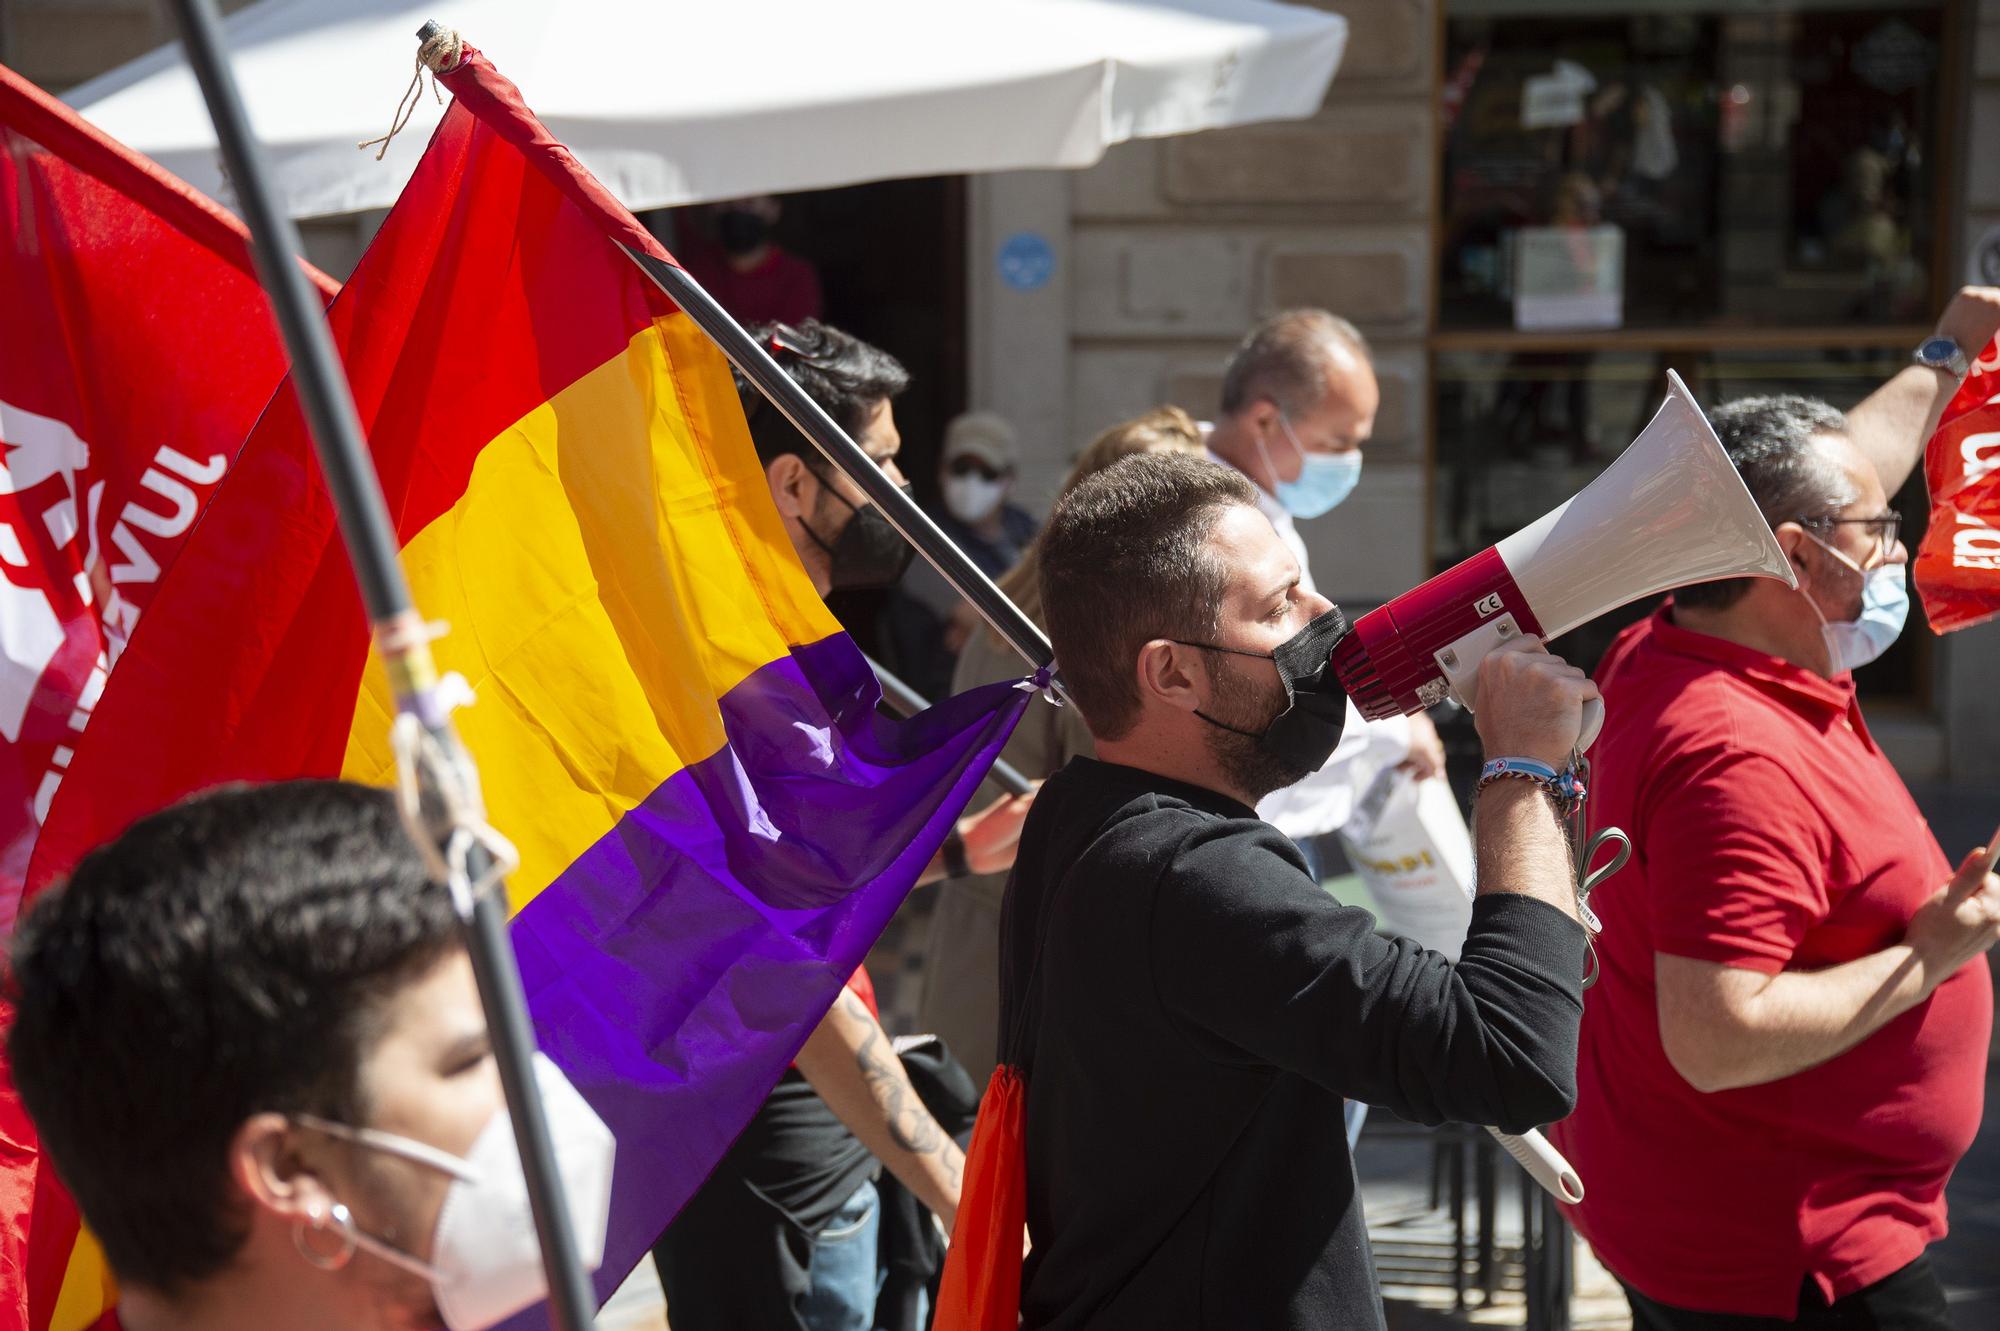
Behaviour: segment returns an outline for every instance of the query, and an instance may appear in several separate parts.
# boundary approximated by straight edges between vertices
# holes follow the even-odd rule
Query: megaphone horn
[[[1525,634],[1550,639],[1615,608],[1676,587],[1735,576],[1766,576],[1797,585],[1787,559],[1704,414],[1678,375],[1670,370],[1668,396],[1644,431],[1599,477],[1572,499],[1520,531],[1359,619],[1332,653],[1333,668],[1359,711],[1371,719],[1414,713],[1452,696],[1474,708],[1479,662],[1498,645]],[[1602,726],[1602,705],[1591,703],[1579,747],[1587,747]]]

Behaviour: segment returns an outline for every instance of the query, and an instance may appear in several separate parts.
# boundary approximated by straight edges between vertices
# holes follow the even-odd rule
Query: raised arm
[[[1917,465],[1946,405],[1959,387],[1959,379],[1947,372],[1912,364],[1900,371],[1846,414],[1850,437],[1875,466],[1885,492],[1894,497]],[[1953,339],[1968,359],[1976,358],[2000,327],[2000,287],[1965,287],[1956,294],[1937,322],[1937,334]]]

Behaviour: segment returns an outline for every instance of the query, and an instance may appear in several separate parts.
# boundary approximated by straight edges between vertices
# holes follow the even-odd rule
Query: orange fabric
[[[1018,1068],[1004,1063],[994,1070],[981,1104],[968,1153],[964,1186],[940,1287],[933,1331],[1016,1331],[1019,1320],[1027,1184],[1025,1154],[1025,1082]]]
[[[1926,533],[1912,562],[1915,582],[1933,631],[1943,634],[2000,616],[2000,339],[1986,345],[1961,388],[1948,405],[1926,449],[1926,479],[1933,506]]]

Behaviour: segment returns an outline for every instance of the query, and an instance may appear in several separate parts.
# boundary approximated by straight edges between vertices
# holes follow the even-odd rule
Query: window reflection
[[[1445,137],[1439,327],[1445,329],[1745,328],[1810,324],[1903,324],[1928,318],[1937,228],[1937,127],[1943,7],[1936,3],[1808,4],[1779,11],[1762,2],[1627,5],[1546,0],[1449,0],[1442,109]]]

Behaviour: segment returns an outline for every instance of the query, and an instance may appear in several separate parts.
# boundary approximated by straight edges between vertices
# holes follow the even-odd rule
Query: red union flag
[[[107,678],[165,569],[285,371],[284,356],[239,223],[213,203],[105,137],[39,90],[0,67],[0,934],[12,926],[35,833]]]
[[[2000,615],[2000,341],[1989,343],[1947,407],[1926,451],[1926,477],[1932,500],[1930,522],[1915,562],[1915,578],[1931,628],[1940,633],[1967,627]]]
[[[36,834],[108,677],[158,584],[286,369],[275,325],[254,277],[245,230],[216,205],[104,136],[30,84],[0,66],[0,937],[12,927]],[[94,1244],[79,1234],[75,1209],[49,1172],[40,1170],[34,1137],[0,1062],[0,1331],[68,1331],[90,1324],[106,1300],[105,1274]]]

